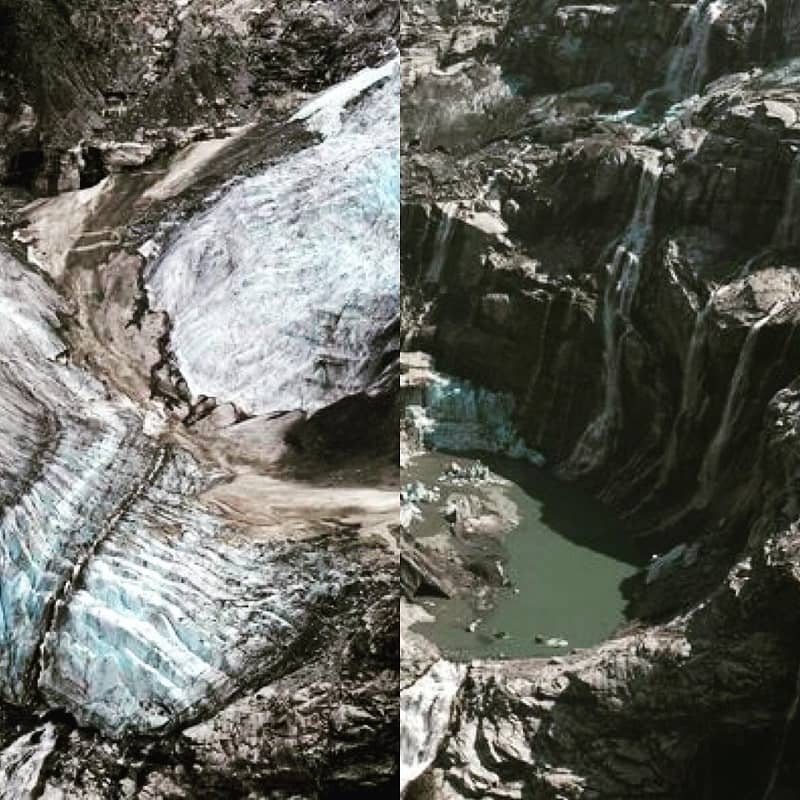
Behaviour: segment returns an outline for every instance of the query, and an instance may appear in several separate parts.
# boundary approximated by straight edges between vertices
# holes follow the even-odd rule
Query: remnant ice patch
[[[449,728],[453,702],[465,674],[465,667],[440,659],[419,680],[401,692],[400,792],[401,796],[410,783],[420,776],[434,761],[440,744]]]
[[[326,138],[339,132],[342,124],[342,118],[346,105],[381,80],[392,77],[397,81],[399,74],[399,55],[381,67],[363,69],[351,78],[324,91],[304,105],[296,112],[290,121],[307,121],[308,127],[320,133]]]

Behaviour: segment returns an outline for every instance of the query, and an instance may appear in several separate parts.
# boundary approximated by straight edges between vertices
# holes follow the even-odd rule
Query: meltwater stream
[[[451,493],[485,496],[486,491],[497,491],[498,485],[440,480],[454,461],[467,469],[477,458],[502,480],[501,493],[516,506],[518,525],[506,536],[503,570],[509,584],[500,590],[493,607],[482,610],[476,607],[476,598],[462,595],[448,599],[423,599],[437,621],[418,625],[418,630],[438,645],[445,656],[454,660],[558,655],[574,648],[595,645],[611,635],[625,620],[626,601],[622,583],[642,566],[643,559],[613,514],[584,490],[554,478],[543,469],[527,461],[494,454],[447,454],[435,452],[416,457],[407,472],[407,479],[439,487],[441,502],[421,506],[424,517],[413,528],[419,540],[434,536],[448,529],[441,510]]]

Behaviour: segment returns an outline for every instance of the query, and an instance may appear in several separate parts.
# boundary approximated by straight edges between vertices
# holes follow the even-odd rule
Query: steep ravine
[[[663,3],[580,6],[512,1],[451,7],[418,4],[404,11],[404,65],[402,252],[404,349],[432,354],[437,368],[513,398],[514,423],[529,449],[540,451],[555,474],[585,486],[615,510],[648,553],[667,555],[630,586],[634,624],[605,643],[558,660],[482,661],[465,668],[436,745],[424,745],[431,764],[406,797],[791,798],[799,791],[794,713],[800,643],[796,635],[798,607],[796,445],[800,294],[797,163],[800,150],[800,67],[795,6],[739,2],[676,6]],[[407,709],[424,703],[414,681],[438,656],[417,634],[404,638],[402,667]],[[412,591],[402,614],[416,617]]]

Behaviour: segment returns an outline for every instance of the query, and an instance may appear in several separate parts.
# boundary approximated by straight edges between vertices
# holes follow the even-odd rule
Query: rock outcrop
[[[0,182],[47,194],[90,186],[110,172],[128,168],[149,151],[171,150],[193,139],[213,137],[214,132],[250,122],[267,112],[279,120],[302,97],[336,83],[365,66],[382,64],[392,51],[398,13],[396,5],[348,0],[333,4],[269,2],[250,0],[154,0],[144,3],[121,0],[111,6],[90,0],[68,0],[54,4],[40,0],[9,0],[0,6],[0,50],[3,54],[0,118]]]
[[[403,13],[403,42],[410,56],[404,68],[402,254],[404,348],[432,353],[440,369],[514,398],[516,428],[563,478],[582,482],[622,514],[631,533],[657,554],[681,547],[631,586],[634,628],[602,645],[552,664],[536,661],[473,665],[461,685],[431,769],[408,790],[407,797],[783,797],[797,793],[794,705],[800,648],[793,627],[798,609],[794,559],[797,500],[792,477],[800,260],[797,237],[800,89],[796,10],[789,4],[731,3],[588,5],[471,2],[455,5],[416,4]]]

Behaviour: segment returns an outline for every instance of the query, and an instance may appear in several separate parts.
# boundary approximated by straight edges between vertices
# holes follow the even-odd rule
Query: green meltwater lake
[[[584,490],[563,482],[525,461],[480,454],[467,456],[430,453],[415,458],[404,479],[439,487],[440,500],[419,505],[424,517],[411,528],[421,543],[451,536],[442,510],[453,493],[485,499],[489,496],[507,512],[515,506],[518,523],[505,537],[498,553],[508,584],[498,589],[492,604],[486,609],[469,589],[450,599],[418,598],[437,621],[415,625],[417,630],[439,646],[444,655],[452,659],[532,657],[563,654],[572,649],[594,645],[609,637],[625,620],[624,582],[644,564],[642,556],[613,514]],[[503,483],[439,480],[453,462],[468,469],[479,457]],[[479,533],[458,537],[472,548],[481,548]]]

